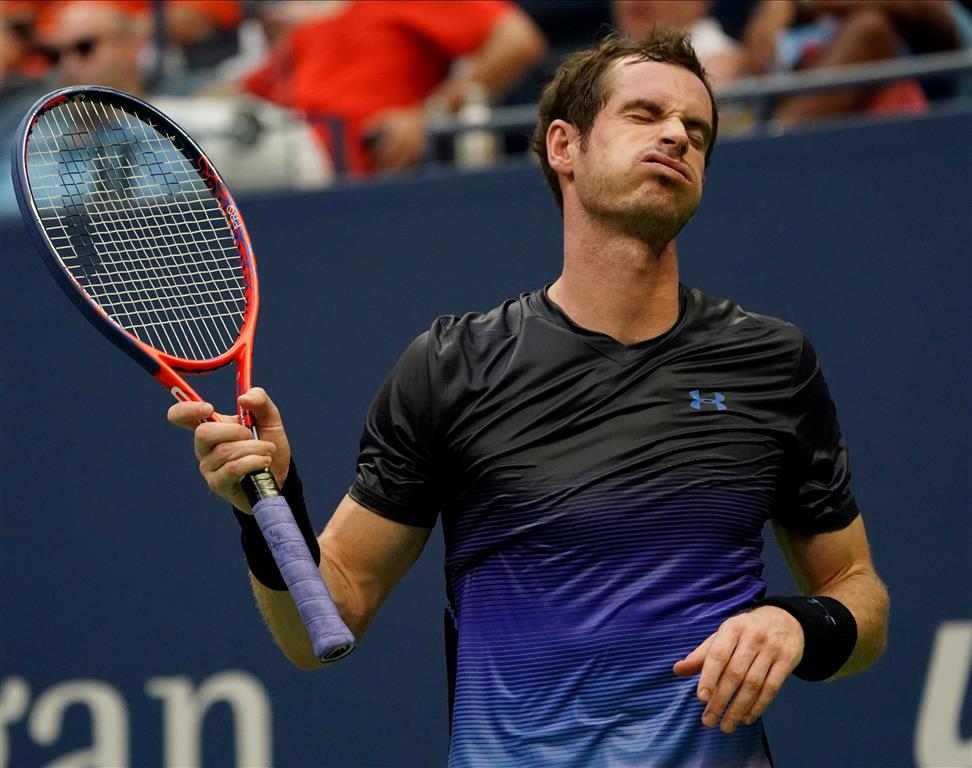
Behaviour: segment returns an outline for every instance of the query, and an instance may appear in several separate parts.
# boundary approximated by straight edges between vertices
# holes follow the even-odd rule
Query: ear
[[[556,119],[549,125],[546,136],[546,145],[548,162],[551,168],[560,175],[571,176],[573,171],[573,148],[576,144],[580,134],[573,125],[562,119]]]

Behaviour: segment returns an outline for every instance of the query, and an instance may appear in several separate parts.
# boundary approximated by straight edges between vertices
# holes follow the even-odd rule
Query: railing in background
[[[714,92],[719,104],[743,104],[753,106],[756,114],[762,114],[768,101],[781,97],[861,86],[872,86],[908,79],[923,81],[941,78],[958,81],[958,97],[972,106],[972,88],[962,85],[963,76],[972,78],[972,47],[945,53],[936,53],[844,67],[742,78],[731,86]],[[531,130],[537,119],[537,104],[493,108],[489,120],[473,125],[456,118],[447,118],[429,126],[429,137],[433,140],[450,138],[471,130],[487,130],[506,133],[511,133]]]

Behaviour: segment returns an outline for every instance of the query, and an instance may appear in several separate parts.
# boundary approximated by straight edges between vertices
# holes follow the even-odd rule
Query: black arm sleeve
[[[836,411],[815,353],[809,341],[804,338],[791,392],[789,418],[794,437],[794,445],[788,464],[788,481],[784,492],[777,505],[774,519],[788,529],[802,535],[810,535],[844,528],[860,514],[849,487],[850,475],[847,445],[841,434]]]
[[[361,437],[355,480],[348,493],[357,502],[386,518],[403,524],[429,528],[434,527],[439,509],[436,452],[436,409],[430,370],[429,334],[425,333],[413,341],[400,358],[379,390],[369,409]]]

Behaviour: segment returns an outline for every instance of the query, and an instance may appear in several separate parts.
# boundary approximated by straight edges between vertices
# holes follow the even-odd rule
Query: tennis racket
[[[105,87],[81,86],[55,91],[40,99],[21,122],[13,149],[13,174],[17,201],[31,235],[53,277],[91,323],[181,401],[203,401],[181,374],[199,374],[235,363],[237,396],[250,389],[252,347],[259,300],[256,267],[248,233],[233,198],[207,156],[181,128],[153,107],[125,93]],[[314,655],[323,663],[339,659],[354,650],[355,638],[342,621],[287,504],[268,469],[245,476],[242,485],[253,506],[253,512],[310,635]],[[239,408],[239,419],[258,436],[251,415]]]

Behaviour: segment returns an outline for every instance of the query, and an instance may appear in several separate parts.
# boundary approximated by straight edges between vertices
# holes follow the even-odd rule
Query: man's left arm
[[[859,516],[843,529],[811,535],[799,535],[774,522],[774,531],[803,597],[770,599],[790,606],[761,605],[748,612],[728,619],[696,649],[674,665],[674,673],[684,676],[699,674],[697,697],[707,705],[703,713],[703,723],[711,727],[721,722],[721,730],[730,734],[739,723],[750,724],[763,714],[790,674],[809,663],[814,671],[824,670],[826,680],[862,672],[882,654],[885,644],[889,600],[887,593],[873,566],[863,522]],[[813,674],[806,679],[821,679]]]
[[[870,666],[883,652],[885,647],[889,606],[888,594],[874,567],[862,518],[859,516],[844,529],[810,536],[798,535],[774,522],[774,532],[799,588],[804,596],[820,595],[836,599],[850,611],[856,623],[857,631],[856,642],[850,656],[829,680],[858,673]]]

